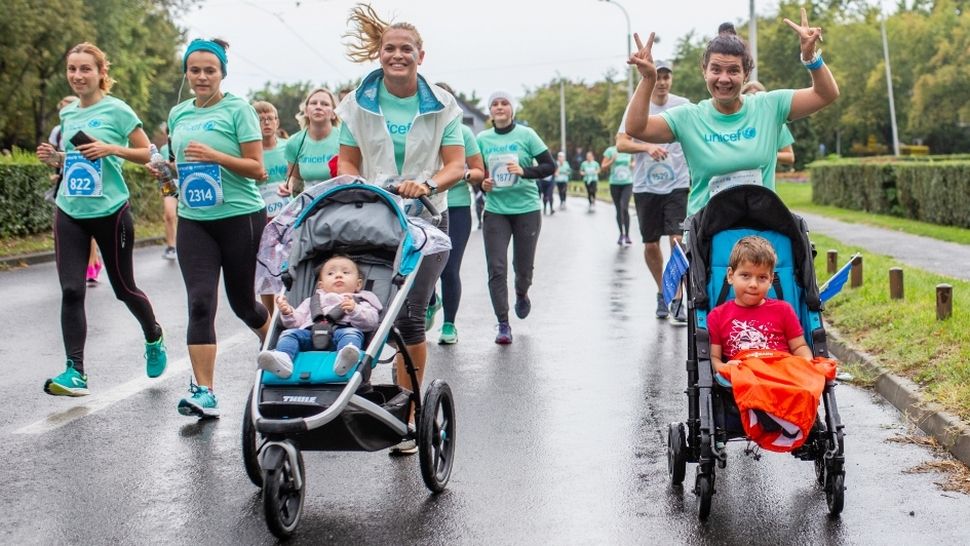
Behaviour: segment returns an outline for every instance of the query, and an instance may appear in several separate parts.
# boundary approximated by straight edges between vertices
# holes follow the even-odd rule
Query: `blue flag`
[[[848,262],[820,287],[820,298],[822,303],[826,302],[840,292],[850,275],[852,262],[859,254],[855,254],[850,258]]]
[[[671,301],[676,297],[677,290],[682,278],[688,271],[689,264],[685,254],[679,243],[674,245],[672,250],[671,257],[664,270],[662,277],[662,289],[665,302],[669,307]]]

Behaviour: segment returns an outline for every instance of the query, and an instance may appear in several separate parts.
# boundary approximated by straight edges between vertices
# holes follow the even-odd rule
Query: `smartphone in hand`
[[[95,141],[88,135],[82,131],[77,131],[69,140],[75,147],[79,147],[85,144],[89,144]]]

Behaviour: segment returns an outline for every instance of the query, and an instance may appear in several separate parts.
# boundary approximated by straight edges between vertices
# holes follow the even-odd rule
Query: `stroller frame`
[[[732,391],[715,382],[710,353],[710,339],[707,329],[698,327],[698,310],[708,311],[714,306],[707,294],[707,281],[710,274],[709,256],[699,256],[704,241],[719,232],[735,228],[749,228],[779,232],[791,239],[797,284],[802,289],[812,324],[806,333],[814,356],[829,357],[812,260],[815,252],[808,238],[807,224],[803,219],[791,213],[772,191],[759,186],[742,186],[728,189],[714,197],[705,209],[686,220],[685,230],[690,246],[690,265],[685,299],[688,303],[688,350],[686,358],[688,414],[686,423],[671,423],[668,427],[668,474],[672,486],[680,487],[685,477],[687,461],[697,464],[693,493],[699,497],[698,516],[702,521],[708,517],[715,488],[715,467],[725,468],[727,459],[725,447],[728,441],[747,437],[725,427],[730,407],[736,407]],[[818,417],[804,445],[791,453],[800,459],[814,461],[816,479],[825,492],[829,513],[833,516],[840,514],[844,505],[844,434],[834,390],[838,382],[827,380],[821,396],[824,415]],[[768,210],[785,211],[754,222],[744,215],[750,210],[763,211]],[[717,218],[704,218],[709,210],[716,211]]]

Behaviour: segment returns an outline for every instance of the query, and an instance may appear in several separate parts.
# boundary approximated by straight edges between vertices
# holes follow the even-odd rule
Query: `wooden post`
[[[948,284],[938,284],[936,287],[936,308],[937,320],[946,320],[952,316],[952,285]]]
[[[834,274],[838,269],[838,250],[831,249],[827,251],[827,273]]]
[[[850,280],[850,287],[855,289],[863,285],[863,259],[861,255],[858,255],[853,258],[852,262]]]
[[[890,299],[904,299],[904,278],[903,269],[896,267],[889,269],[889,281]]]

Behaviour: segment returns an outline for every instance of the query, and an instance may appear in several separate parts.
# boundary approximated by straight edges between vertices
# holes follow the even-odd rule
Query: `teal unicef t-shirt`
[[[406,141],[414,120],[419,112],[419,99],[418,94],[403,98],[397,97],[388,91],[382,79],[378,92],[378,103],[383,116],[395,150],[395,161],[399,175],[415,174],[402,172],[405,159]],[[463,145],[463,139],[460,128],[460,117],[456,117],[445,128],[442,139],[441,146],[458,146]],[[359,147],[356,140],[344,124],[341,129],[339,144],[348,146]]]
[[[572,171],[571,167],[568,162],[564,161],[561,163],[557,163],[557,170],[554,179],[556,183],[564,183],[568,182],[571,175]]]
[[[285,148],[285,160],[292,164],[298,164],[301,178],[307,182],[318,182],[328,180],[337,175],[330,170],[329,163],[332,158],[339,154],[340,129],[333,127],[328,136],[321,140],[315,140],[307,134],[307,129],[303,129],[290,137]],[[313,183],[307,183],[305,187],[311,187]]]
[[[258,142],[262,140],[257,113],[246,100],[226,92],[221,100],[214,105],[203,108],[196,107],[193,98],[183,102],[171,109],[168,121],[172,143],[179,168],[180,186],[178,216],[192,220],[215,220],[257,212],[266,206],[253,180],[219,166],[203,163],[187,162],[184,153],[186,147],[193,141],[209,146],[217,151],[241,158],[241,143]]]
[[[580,170],[583,175],[584,182],[587,183],[597,182],[599,177],[600,165],[597,161],[583,161],[580,166]]]
[[[447,197],[448,205],[449,209],[455,207],[471,207],[471,193],[469,185],[466,180],[460,180],[457,184],[448,190]],[[471,129],[466,125],[462,124],[460,127],[463,139],[466,159],[481,154],[480,149],[474,134]]]
[[[112,145],[128,146],[130,133],[143,125],[134,111],[124,102],[109,95],[90,106],[81,108],[78,100],[60,110],[63,149],[67,154],[63,170],[63,178],[55,201],[58,208],[72,217],[82,219],[102,217],[113,214],[126,203],[129,197],[129,192],[122,175],[121,168],[124,160],[114,155],[90,162],[84,159],[69,140],[81,130],[93,139]]]
[[[604,151],[604,157],[615,159],[610,166],[610,171],[609,184],[614,185],[629,185],[633,183],[632,178],[632,155],[628,153],[620,153],[615,146],[611,146]]]
[[[759,183],[774,191],[774,177],[781,130],[789,115],[794,90],[788,89],[743,96],[741,110],[728,116],[717,111],[710,98],[695,104],[684,104],[661,113],[673,133],[675,140],[681,144],[690,171],[692,183],[688,200],[687,215],[693,215],[708,202],[712,191],[740,183]]]
[[[268,175],[268,179],[264,182],[257,183],[258,185],[280,183],[285,181],[288,170],[287,162],[285,156],[285,150],[288,142],[287,139],[278,138],[276,146],[270,150],[263,149],[263,156],[264,168]]]
[[[782,126],[781,131],[779,138],[778,149],[780,150],[795,143],[795,140],[787,124],[787,123]]]
[[[485,165],[490,171],[490,176],[495,180],[494,163],[497,159],[504,161],[505,156],[518,157],[518,164],[524,168],[533,166],[535,157],[547,151],[547,146],[533,129],[517,124],[512,130],[505,134],[498,134],[493,127],[480,133],[477,137]],[[526,213],[541,210],[538,187],[534,180],[515,177],[514,182],[507,186],[496,185],[487,195],[485,210],[492,213],[509,215]]]

